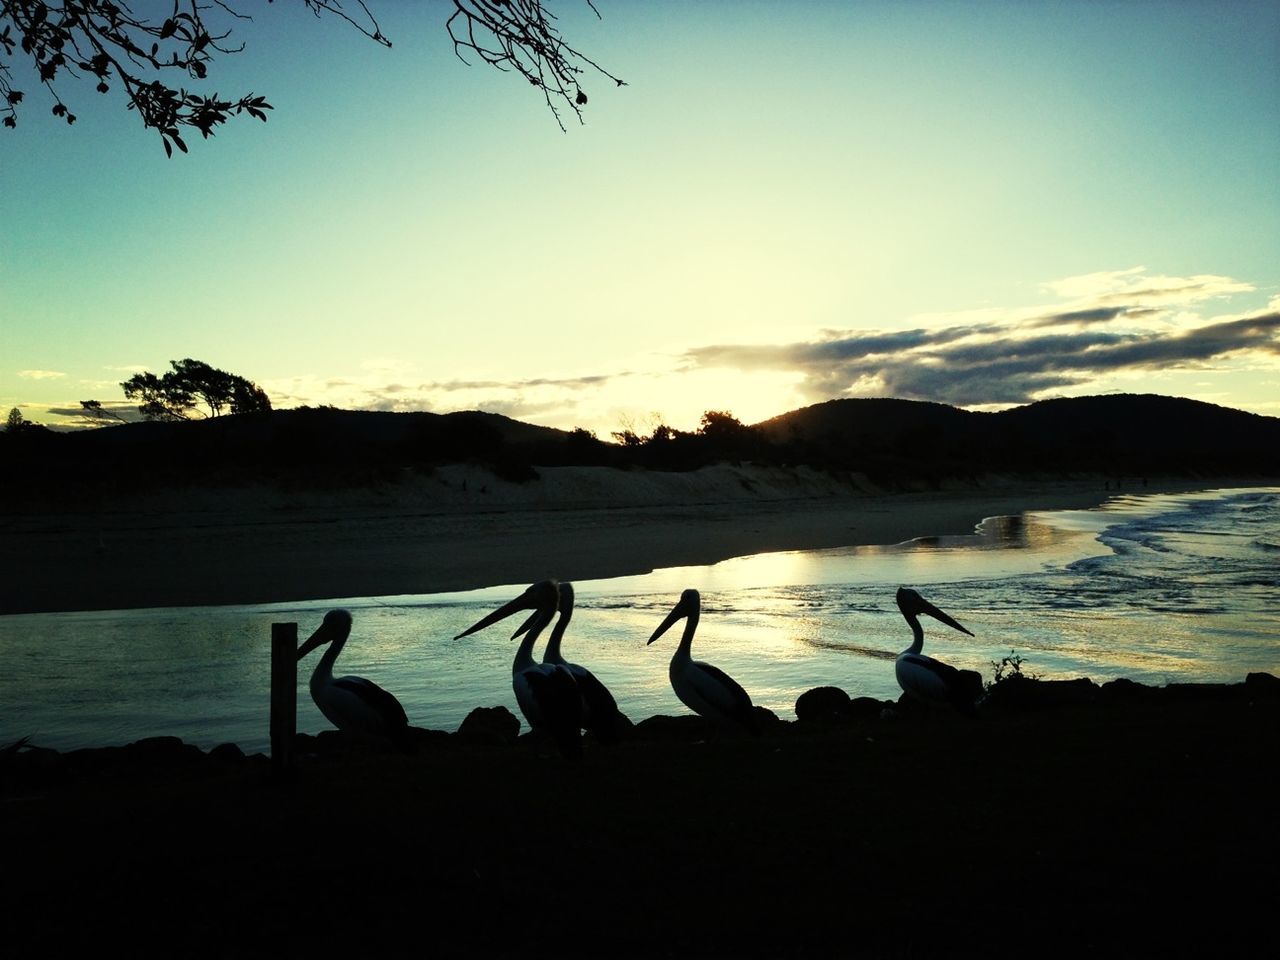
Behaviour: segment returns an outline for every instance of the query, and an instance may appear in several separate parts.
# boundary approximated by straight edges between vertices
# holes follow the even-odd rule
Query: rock
[[[1264,672],[1254,672],[1247,675],[1245,685],[1248,692],[1253,696],[1280,697],[1280,679],[1272,674]]]
[[[1117,678],[1103,684],[1100,690],[1101,699],[1105,702],[1118,703],[1129,703],[1148,698],[1154,694],[1154,689],[1126,678]]]
[[[519,735],[520,721],[504,705],[493,707],[478,707],[472,710],[463,721],[457,733],[458,739],[465,743],[489,745],[510,745],[515,743]]]
[[[180,765],[201,761],[205,755],[195,745],[186,743],[176,736],[159,736],[141,739],[122,748],[122,753],[128,760],[160,765]]]
[[[226,742],[213,747],[208,753],[208,757],[212,760],[223,763],[236,763],[245,759],[245,755],[239,746],[234,743]]]
[[[753,705],[753,710],[757,732],[761,734],[775,734],[781,732],[786,723],[769,709],[759,705]]]
[[[966,714],[973,714],[975,703],[984,696],[984,682],[982,676],[978,671],[966,669],[957,670],[957,680],[956,707]]]
[[[1244,691],[1242,684],[1208,683],[1171,683],[1160,689],[1160,696],[1164,699],[1177,702],[1191,702],[1228,699],[1242,695]]]
[[[1017,675],[1003,680],[989,688],[984,705],[989,708],[1016,710],[1032,710],[1053,707],[1088,704],[1097,700],[1101,689],[1089,678],[1079,678],[1071,680],[1043,680]]]
[[[418,752],[429,749],[443,747],[450,743],[451,737],[447,732],[409,726],[402,739],[401,747],[409,752]]]
[[[892,701],[881,701],[867,696],[859,696],[850,700],[847,709],[847,715],[854,720],[874,720],[880,718],[885,710],[893,707]]]
[[[794,710],[798,720],[807,723],[815,722],[826,723],[847,719],[850,702],[848,694],[841,689],[833,686],[824,686],[811,689],[800,695],[795,704]]]
[[[713,725],[704,718],[693,714],[676,716],[659,715],[647,718],[635,725],[634,738],[655,741],[694,741],[707,738],[713,731]]]

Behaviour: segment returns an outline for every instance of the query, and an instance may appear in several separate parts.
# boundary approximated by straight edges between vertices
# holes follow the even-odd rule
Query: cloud
[[[82,406],[66,407],[56,406],[47,408],[46,412],[50,415],[68,419],[72,422],[59,424],[64,429],[76,429],[86,427],[97,427],[122,422],[138,422],[144,419],[139,410],[137,404],[125,402],[101,402],[101,408],[106,416],[98,417],[90,416]]]
[[[1106,377],[1146,371],[1208,369],[1226,359],[1248,355],[1271,363],[1280,356],[1280,297],[1256,314],[1203,320],[1192,312],[1195,325],[1187,324],[1187,310],[1207,299],[1255,289],[1250,285],[1215,275],[1184,278],[1142,276],[1139,269],[1079,277],[1049,285],[1053,290],[1090,295],[1058,309],[1026,309],[1010,312],[1005,319],[890,332],[826,330],[817,340],[771,346],[722,344],[690,349],[684,357],[692,368],[725,367],[746,371],[791,370],[803,373],[802,393],[814,400],[843,396],[888,396],[970,406],[1019,404]]]
[[[66,376],[66,373],[58,371],[36,370],[21,370],[17,372],[17,376],[24,379],[41,380],[45,380],[58,379]]]

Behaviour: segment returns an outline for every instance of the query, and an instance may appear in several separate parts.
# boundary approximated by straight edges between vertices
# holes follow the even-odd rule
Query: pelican
[[[687,618],[681,640],[670,662],[669,673],[671,684],[678,698],[694,712],[722,726],[758,733],[752,701],[744,689],[723,671],[708,663],[692,660],[691,643],[700,618],[700,593],[694,589],[685,589],[672,611],[650,637],[648,644],[652,644],[680,619]]]
[[[922,654],[923,631],[918,614],[926,614],[955,629],[971,636],[971,632],[947,614],[927,601],[915,589],[900,587],[895,597],[900,611],[912,629],[913,644],[897,656],[895,663],[896,678],[904,692],[922,700],[933,703],[950,703],[965,712],[972,713],[977,693],[959,670],[947,664]]]
[[[511,638],[524,634],[512,665],[513,688],[519,707],[530,727],[535,733],[548,735],[555,741],[565,756],[577,757],[581,750],[582,701],[572,673],[559,663],[536,663],[531,652],[538,636],[556,614],[560,596],[559,585],[552,579],[534,584],[518,597],[489,614],[455,637],[459,639],[484,628],[520,610],[535,611]]]
[[[316,647],[329,644],[312,674],[309,685],[312,698],[324,716],[341,731],[363,736],[388,738],[402,745],[407,744],[408,724],[406,713],[396,697],[369,680],[355,676],[333,677],[333,667],[351,632],[352,616],[346,609],[335,609],[326,613],[322,624],[298,649],[296,658],[300,660]]]
[[[575,597],[572,584],[562,580],[558,585],[559,593],[558,617],[549,637],[541,663],[562,666],[573,675],[582,703],[582,726],[604,743],[616,741],[630,722],[619,711],[615,700],[607,688],[586,667],[566,661],[560,651],[561,640],[572,617]],[[533,618],[520,629],[524,631]]]

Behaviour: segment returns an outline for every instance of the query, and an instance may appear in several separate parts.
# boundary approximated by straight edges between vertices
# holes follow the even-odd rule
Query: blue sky
[[[80,119],[69,129],[32,88],[17,130],[0,132],[0,406],[50,424],[85,399],[123,403],[119,380],[191,356],[261,383],[279,408],[307,403],[396,410],[485,409],[548,425],[608,431],[662,421],[687,430],[705,409],[727,409],[749,422],[834,396],[903,396],[987,409],[1044,397],[1120,391],[1160,392],[1280,415],[1280,4],[1224,2],[687,3],[599,1],[600,21],[578,0],[548,0],[569,39],[628,84],[586,76],[586,124],[561,131],[535,91],[516,77],[457,61],[444,28],[448,3],[371,3],[392,50],[288,3],[243,5],[256,19],[234,27],[246,51],[214,62],[207,91],[265,94],[275,108],[268,123],[242,118],[172,160],[116,96],[68,82],[59,91]]]

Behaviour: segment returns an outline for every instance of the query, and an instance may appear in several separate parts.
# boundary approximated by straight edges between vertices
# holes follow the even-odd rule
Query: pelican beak
[[[507,617],[519,610],[529,609],[530,605],[524,594],[490,613],[461,633],[456,635],[454,639],[459,639],[483,629]]]
[[[328,642],[332,639],[329,635],[325,625],[321,624],[305,642],[300,645],[297,651],[297,660],[301,660],[310,652],[314,649]]]
[[[675,608],[671,611],[659,627],[652,634],[646,645],[652,644],[677,622],[682,619],[687,615],[683,608],[683,604],[677,604]]]
[[[546,583],[533,585],[522,594],[486,616],[453,639],[459,639],[485,628],[521,610],[538,610],[544,605],[548,589]],[[530,617],[520,629],[514,634],[513,638],[528,629],[534,617]],[[558,599],[558,590],[551,584],[551,596]]]
[[[511,640],[515,639],[528,631],[538,615],[538,611],[536,609],[512,635]]]
[[[921,600],[921,607],[920,612],[927,614],[944,624],[970,636],[974,636],[974,634],[940,609],[925,601]]]

